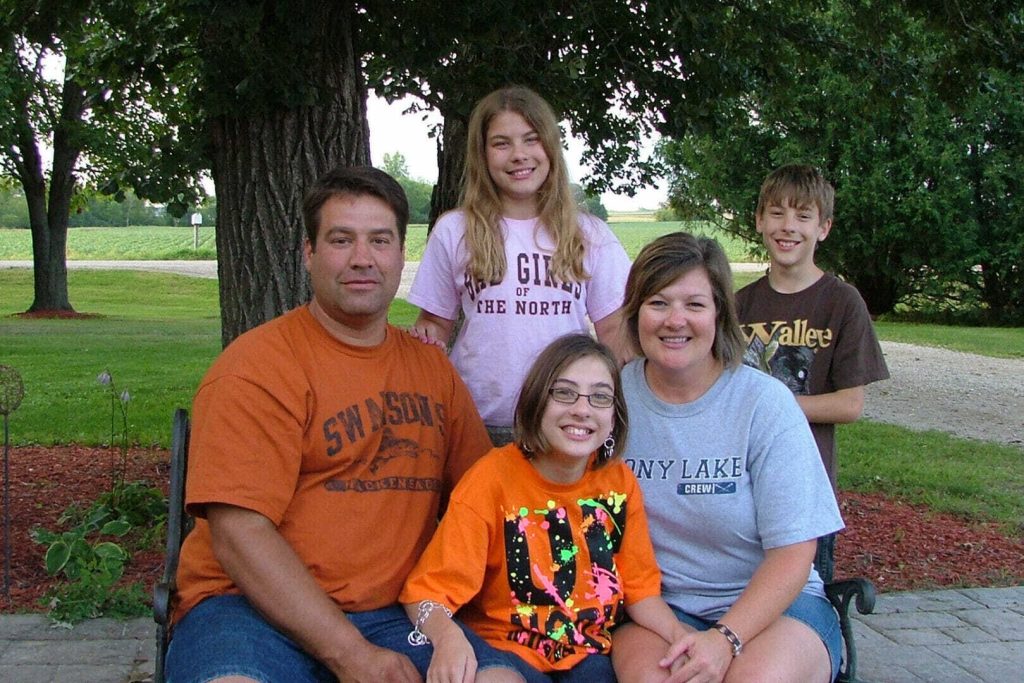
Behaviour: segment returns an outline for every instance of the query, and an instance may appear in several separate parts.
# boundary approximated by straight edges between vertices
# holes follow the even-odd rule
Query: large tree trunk
[[[302,257],[304,234],[301,212],[303,197],[316,178],[337,165],[369,165],[369,131],[366,116],[366,90],[353,40],[352,13],[338,5],[323,5],[325,17],[303,17],[317,30],[316,55],[306,76],[319,94],[316,104],[296,107],[268,106],[264,110],[219,116],[210,121],[213,175],[218,203],[216,230],[223,344],[227,345],[240,334],[309,300],[310,288]]]
[[[37,312],[47,310],[71,310],[67,292],[66,264],[62,258],[58,264],[53,255],[66,253],[66,238],[62,241],[59,235],[51,235],[46,208],[46,183],[42,171],[42,161],[27,119],[19,122],[18,139],[22,160],[18,167],[19,177],[26,198],[31,232],[33,261],[34,297],[28,312]],[[53,272],[60,269],[64,272]]]
[[[80,125],[86,106],[86,92],[67,75],[63,84],[59,118],[54,129],[52,166],[48,202],[46,198],[46,187],[41,168],[41,159],[26,111],[19,135],[19,144],[22,154],[21,180],[28,202],[33,249],[34,283],[34,300],[28,312],[74,312],[69,300],[66,259],[69,212],[75,184],[74,172],[81,148],[76,139],[75,128]],[[66,74],[72,74],[72,68],[65,64]]]
[[[442,133],[437,139],[438,180],[432,192],[429,220],[429,227],[431,230],[438,217],[459,204],[467,141],[466,136],[466,120],[445,114]]]

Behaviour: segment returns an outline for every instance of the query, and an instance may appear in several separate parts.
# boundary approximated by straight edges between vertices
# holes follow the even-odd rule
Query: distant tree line
[[[79,193],[72,206],[68,222],[69,227],[164,226],[191,226],[190,217],[196,209],[192,206],[183,216],[173,216],[165,205],[153,204],[138,198],[131,190],[126,190],[120,201],[114,197],[93,192]],[[27,204],[23,192],[17,189],[0,190],[0,228],[29,228],[30,224]],[[208,196],[198,209],[203,218],[202,226],[212,226],[216,222],[216,199]]]

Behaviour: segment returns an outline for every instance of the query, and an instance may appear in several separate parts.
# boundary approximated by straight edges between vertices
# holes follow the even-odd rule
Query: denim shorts
[[[839,672],[842,649],[841,633],[838,617],[830,602],[826,598],[801,592],[783,614],[806,625],[816,633],[827,649],[831,664],[832,680],[835,680]],[[701,631],[707,630],[716,622],[691,615],[674,608],[672,609],[679,620]]]
[[[336,678],[327,668],[264,619],[242,595],[221,595],[205,599],[189,611],[175,627],[168,651],[165,667],[167,683],[203,683],[227,675],[241,675],[266,683],[336,683]],[[370,643],[407,655],[425,680],[433,651],[430,645],[412,646],[407,639],[413,627],[402,607],[395,605],[371,611],[345,614],[350,621]],[[478,662],[478,669],[501,667],[518,669],[509,658],[528,666],[514,655],[495,650],[463,625]]]
[[[473,648],[477,663],[477,671],[493,668],[504,668],[514,670],[520,674],[527,683],[598,683],[608,681],[614,681],[615,677],[610,656],[595,654],[588,655],[570,670],[542,673],[514,653],[493,647],[471,631],[468,627],[459,624]]]

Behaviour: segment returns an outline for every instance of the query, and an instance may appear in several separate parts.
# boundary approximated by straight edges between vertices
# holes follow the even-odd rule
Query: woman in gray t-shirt
[[[650,680],[673,671],[669,680],[747,680],[767,674],[771,679],[825,683],[838,674],[841,643],[838,620],[812,567],[817,538],[843,528],[836,501],[807,423],[789,390],[775,379],[741,364],[743,347],[733,302],[731,276],[726,256],[714,240],[674,232],[651,243],[639,254],[629,274],[623,311],[629,335],[641,357],[624,367],[623,380],[632,427],[625,454],[644,491],[652,539],[663,575],[663,596],[690,632],[674,644],[631,624],[616,631],[612,653],[620,680]]]

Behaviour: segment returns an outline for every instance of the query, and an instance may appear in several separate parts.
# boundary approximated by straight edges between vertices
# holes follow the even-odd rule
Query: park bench
[[[166,551],[162,580],[154,587],[154,619],[157,623],[154,683],[164,683],[164,661],[169,640],[171,603],[176,587],[175,580],[181,545],[195,522],[185,511],[185,492],[190,426],[188,412],[180,407],[174,413],[172,429]],[[851,603],[862,614],[869,614],[874,610],[875,588],[871,582],[863,578],[852,578],[826,583],[826,593],[839,617],[844,647],[843,664],[838,679],[841,683],[856,683],[857,656],[850,614]]]

